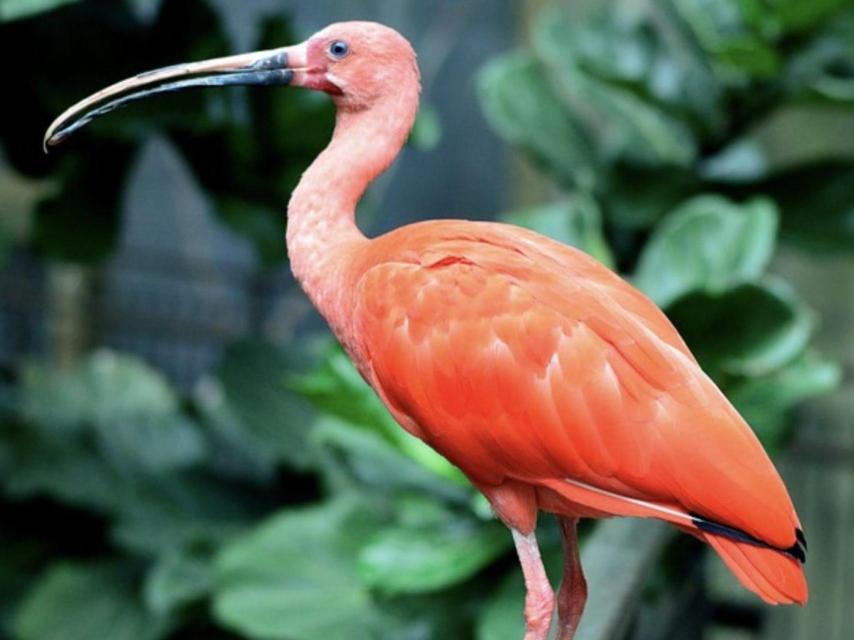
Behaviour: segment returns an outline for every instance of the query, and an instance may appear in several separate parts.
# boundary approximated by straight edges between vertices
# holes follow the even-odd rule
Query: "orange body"
[[[354,255],[344,276],[345,306],[353,311],[341,337],[363,374],[401,424],[456,464],[492,499],[504,519],[531,530],[536,508],[570,516],[649,516],[667,520],[709,542],[743,583],[770,603],[806,602],[807,589],[800,562],[786,550],[798,549],[798,518],[780,477],[750,428],[698,365],[671,323],[647,297],[586,254],[531,232],[506,225],[460,221],[436,221],[407,226],[364,244]],[[696,525],[697,518],[756,538],[745,542]]]

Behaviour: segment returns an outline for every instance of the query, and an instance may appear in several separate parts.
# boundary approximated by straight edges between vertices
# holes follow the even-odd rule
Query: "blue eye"
[[[340,40],[336,40],[331,43],[329,47],[330,54],[336,58],[342,58],[346,56],[349,52],[349,45],[344,41]]]

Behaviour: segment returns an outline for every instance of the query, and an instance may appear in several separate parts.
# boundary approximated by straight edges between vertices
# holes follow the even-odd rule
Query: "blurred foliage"
[[[0,385],[0,638],[31,640],[108,638],[112,640],[384,638],[399,640],[470,637],[486,640],[521,637],[522,582],[507,533],[455,468],[397,427],[337,347],[311,358],[297,346],[287,350],[251,341],[230,347],[217,370],[183,396],[149,366],[118,352],[98,351],[68,370],[33,361]],[[538,20],[528,49],[495,59],[479,78],[484,111],[499,134],[526,152],[557,185],[555,200],[504,217],[580,247],[625,273],[671,315],[699,358],[773,450],[789,437],[789,408],[836,385],[838,368],[809,349],[815,318],[791,288],[767,272],[778,239],[815,249],[850,250],[854,245],[854,160],[839,154],[820,154],[779,166],[763,144],[761,126],[788,108],[854,110],[854,16],[847,1],[665,0],[621,3],[607,12],[546,11]],[[2,101],[0,259],[14,244],[25,244],[51,259],[98,261],[109,255],[118,232],[118,206],[131,160],[154,127],[163,131],[181,151],[224,222],[252,241],[266,265],[283,259],[280,212],[301,171],[327,141],[333,120],[329,101],[299,92],[223,90],[162,99],[97,121],[72,142],[73,151],[45,158],[37,144],[50,118],[91,90],[144,69],[232,52],[216,9],[204,1],[0,0],[0,53],[30,65],[7,65],[6,80],[16,99]],[[271,13],[260,26],[259,48],[294,41],[285,19]],[[436,112],[426,108],[409,142],[430,149],[442,134]],[[560,544],[552,522],[543,520],[540,538],[549,570],[560,565]]]
[[[57,371],[41,364],[27,367],[18,386],[5,389],[0,434],[0,482],[8,505],[35,505],[17,515],[3,535],[34,548],[22,555],[13,544],[3,558],[25,565],[0,572],[0,590],[22,600],[1,620],[8,637],[23,639],[104,637],[119,640],[179,637],[207,618],[207,602],[216,624],[249,638],[388,637],[448,637],[440,630],[470,625],[489,583],[483,569],[507,552],[511,543],[505,529],[483,512],[471,488],[447,467],[426,459],[410,436],[390,438],[380,401],[364,384],[354,385],[355,372],[336,348],[309,374],[296,370],[287,356],[271,345],[241,343],[229,350],[217,374],[200,381],[191,397],[180,400],[158,372],[127,356],[100,350],[69,371]],[[358,411],[313,412],[317,391],[304,395],[288,390],[296,385],[352,400]],[[68,540],[79,540],[83,549],[62,550]]]

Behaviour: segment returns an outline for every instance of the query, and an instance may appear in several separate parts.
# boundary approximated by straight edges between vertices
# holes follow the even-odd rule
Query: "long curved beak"
[[[305,43],[294,46],[212,59],[206,61],[170,66],[142,73],[114,84],[88,97],[69,108],[52,123],[45,134],[43,145],[46,152],[95,119],[133,102],[152,96],[180,91],[189,88],[246,85],[275,86],[298,85],[304,79],[307,65],[307,53]]]

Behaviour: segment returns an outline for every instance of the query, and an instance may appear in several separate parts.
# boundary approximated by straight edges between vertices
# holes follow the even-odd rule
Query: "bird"
[[[303,87],[329,94],[337,109],[331,142],[306,170],[288,202],[286,244],[293,274],[360,372],[401,427],[445,456],[486,496],[498,518],[510,529],[525,581],[525,640],[546,640],[557,611],[558,640],[573,639],[588,597],[579,555],[577,525],[580,518],[635,517],[660,519],[709,544],[743,585],[769,604],[805,604],[809,595],[803,568],[808,543],[784,483],[753,431],[701,367],[666,315],[643,293],[588,254],[527,229],[494,222],[450,219],[416,222],[369,239],[356,227],[355,210],[366,188],[394,162],[412,128],[419,105],[420,75],[414,48],[398,31],[375,22],[333,23],[300,44],[153,70],[117,83],[77,103],[55,120],[44,137],[47,150],[95,118],[144,97],[196,87],[247,85]],[[555,594],[544,569],[536,536],[538,513],[556,515],[565,551],[563,580]]]

